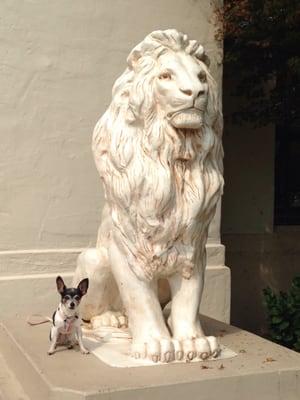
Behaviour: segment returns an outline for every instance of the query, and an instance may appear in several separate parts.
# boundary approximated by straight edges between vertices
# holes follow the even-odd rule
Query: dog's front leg
[[[89,350],[86,349],[83,344],[82,335],[82,331],[80,326],[79,326],[77,327],[76,328],[76,334],[77,338],[81,353],[84,354],[89,354]]]
[[[51,332],[50,337],[51,343],[50,347],[48,351],[48,355],[52,355],[55,351],[56,345],[59,335],[59,331],[57,327],[53,326],[51,329]]]

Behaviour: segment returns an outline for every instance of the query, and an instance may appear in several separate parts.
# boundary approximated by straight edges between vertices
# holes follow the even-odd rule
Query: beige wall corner
[[[113,82],[122,73],[129,50],[153,30],[175,28],[202,42],[211,60],[213,76],[221,86],[222,68],[220,62],[222,51],[214,37],[215,27],[212,22],[213,9],[210,1],[195,2],[183,0],[142,1],[134,0],[97,1],[55,0],[45,3],[12,1],[0,3],[0,13],[6,17],[2,20],[0,58],[4,60],[0,77],[2,92],[0,128],[1,132],[0,215],[0,250],[89,247],[94,245],[99,224],[103,194],[90,149],[92,131],[97,120],[110,102]]]

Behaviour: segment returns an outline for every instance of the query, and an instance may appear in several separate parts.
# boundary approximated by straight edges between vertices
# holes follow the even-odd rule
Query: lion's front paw
[[[141,342],[133,342],[132,347],[131,353],[134,358],[138,359],[143,358],[147,358],[151,360],[156,363],[160,361],[161,362],[166,363],[170,362],[174,360],[174,346],[172,342],[171,338],[167,338],[155,339],[149,338],[145,343]]]
[[[217,340],[214,336],[209,336],[207,337],[203,336],[194,339],[190,339],[178,340],[174,339],[173,341],[175,350],[175,356],[176,360],[180,360],[185,359],[190,361],[196,358],[200,358],[200,359],[204,360],[210,357],[216,358],[220,353],[220,347]]]

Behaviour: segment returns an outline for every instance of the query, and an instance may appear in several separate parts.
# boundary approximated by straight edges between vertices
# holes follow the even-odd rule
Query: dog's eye
[[[72,298],[68,295],[65,295],[64,298],[65,300],[69,300]]]
[[[74,295],[74,299],[77,301],[80,301],[80,296],[76,295],[75,297]]]

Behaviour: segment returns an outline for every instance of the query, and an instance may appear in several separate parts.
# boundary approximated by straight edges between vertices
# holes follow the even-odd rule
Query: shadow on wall
[[[226,265],[230,265],[232,282],[231,319],[232,324],[260,335],[265,335],[267,328],[266,315],[263,303],[263,296],[262,292],[263,288],[269,286],[276,291],[287,291],[294,276],[300,275],[300,230],[293,232],[291,227],[291,231],[281,231],[270,234],[223,234],[222,241],[226,248]]]

